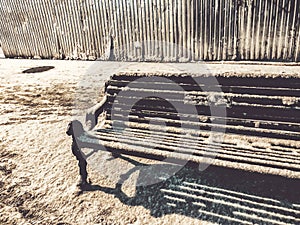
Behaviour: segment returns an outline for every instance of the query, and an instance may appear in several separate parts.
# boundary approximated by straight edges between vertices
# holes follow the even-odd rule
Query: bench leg
[[[67,131],[67,135],[72,136],[72,147],[71,147],[73,155],[75,156],[78,162],[79,171],[80,179],[78,185],[81,189],[82,188],[87,185],[88,185],[87,178],[88,175],[87,170],[87,164],[86,160],[83,156],[79,147],[76,141],[76,136],[75,134],[79,135],[83,132],[83,128],[82,124],[78,121],[77,120],[69,123]]]
[[[75,144],[73,140],[72,149],[72,151],[78,162],[79,171],[80,179],[77,186],[82,187],[88,184],[87,179],[88,175],[87,170],[87,163],[76,143]]]

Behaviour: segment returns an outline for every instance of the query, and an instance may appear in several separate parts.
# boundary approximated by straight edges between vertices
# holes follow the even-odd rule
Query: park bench
[[[170,73],[121,72],[114,75],[106,82],[104,96],[101,102],[89,109],[86,115],[86,130],[76,133],[76,138],[79,148],[90,148],[94,151],[103,150],[112,152],[114,156],[127,155],[178,164],[196,165],[204,163],[222,167],[227,167],[300,179],[300,79],[299,75],[284,74],[278,75],[255,74],[250,71],[249,73],[216,73],[212,75],[206,74]],[[217,84],[211,81],[216,78]]]

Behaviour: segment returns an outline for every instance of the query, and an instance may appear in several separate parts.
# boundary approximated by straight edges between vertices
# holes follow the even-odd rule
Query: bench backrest
[[[270,77],[257,76],[249,77],[225,76],[224,75],[216,76],[218,83],[212,84],[210,81],[211,77],[204,75],[193,76],[193,78],[185,74],[177,75],[172,75],[162,78],[159,76],[153,76],[153,83],[146,74],[115,75],[106,83],[107,105],[107,120],[112,120],[128,121],[142,123],[163,123],[168,126],[181,127],[188,127],[192,129],[211,130],[213,126],[220,127],[226,129],[226,133],[238,134],[294,140],[300,140],[300,78],[296,77],[284,77],[280,76]],[[211,114],[212,107],[219,107],[226,110],[226,114],[219,117]],[[198,115],[195,115],[193,109],[196,109]],[[220,89],[223,92],[215,92]],[[166,83],[166,78],[170,81]]]

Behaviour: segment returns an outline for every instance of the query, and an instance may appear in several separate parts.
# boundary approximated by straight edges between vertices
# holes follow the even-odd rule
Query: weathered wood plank
[[[67,58],[94,59],[99,58],[109,60],[112,52],[117,60],[137,60],[174,62],[179,61],[220,60],[262,60],[299,61],[299,26],[300,21],[299,12],[300,0],[241,0],[237,1],[231,0],[140,0],[136,1],[130,0],[100,0],[40,1],[26,1],[21,3],[15,0],[3,0],[0,7],[1,23],[0,34],[3,50],[8,57],[27,57],[40,56],[44,58]],[[115,46],[111,53],[111,45]]]

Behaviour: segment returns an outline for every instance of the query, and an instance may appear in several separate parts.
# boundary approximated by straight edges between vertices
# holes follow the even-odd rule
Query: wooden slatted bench
[[[170,73],[166,74],[136,72],[132,73],[124,72],[112,76],[105,86],[105,94],[102,102],[88,110],[86,117],[88,128],[83,132],[76,133],[76,141],[80,148],[91,148],[95,151],[106,150],[114,153],[158,160],[166,160],[171,163],[181,163],[192,162],[196,164],[204,163],[207,158],[214,159],[208,162],[214,165],[264,173],[279,175],[292,178],[300,178],[300,77],[291,75],[282,76],[278,75],[267,76],[263,74],[213,74],[218,83],[210,83],[211,75],[201,74]],[[213,115],[212,111],[219,108],[225,110],[225,114]],[[218,136],[222,138],[211,141],[212,132]],[[215,90],[222,90],[221,94]]]

